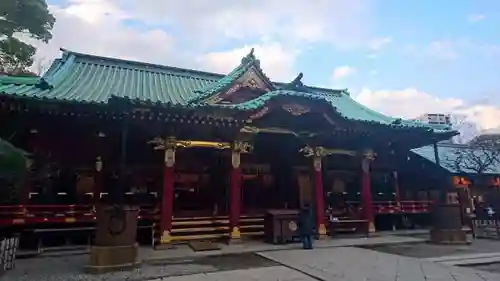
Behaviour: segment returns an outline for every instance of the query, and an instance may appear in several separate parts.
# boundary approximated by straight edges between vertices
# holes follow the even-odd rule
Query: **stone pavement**
[[[456,255],[444,256],[431,258],[427,258],[426,260],[437,263],[445,264],[450,265],[468,265],[483,264],[500,263],[500,252],[495,252],[491,253],[469,254]]]
[[[275,266],[273,267],[257,268],[215,272],[171,277],[159,279],[154,279],[149,281],[315,281],[316,279],[308,276],[295,270],[282,266]]]
[[[254,252],[273,251],[279,250],[298,249],[302,248],[300,243],[280,245],[267,244],[262,241],[244,241],[243,243],[231,244],[220,243],[220,250],[195,252],[187,245],[176,245],[172,249],[156,251],[149,247],[143,247],[140,251],[140,258],[144,261],[150,261],[175,258],[187,258],[204,256]],[[365,238],[354,237],[350,238],[337,238],[315,241],[315,248],[343,247],[348,246],[367,246],[388,245],[414,243],[425,242],[427,239],[390,235],[378,235],[373,237]]]
[[[426,260],[394,255],[363,249],[351,247],[340,247],[338,248],[328,248],[309,250],[293,250],[266,252],[258,254],[281,264],[322,280],[335,281],[500,281],[500,274],[496,274],[467,268],[463,268],[447,265],[437,264]]]

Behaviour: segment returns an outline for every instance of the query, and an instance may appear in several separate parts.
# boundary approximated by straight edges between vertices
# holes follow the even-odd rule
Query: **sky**
[[[48,4],[57,21],[53,30],[53,38],[48,45],[35,41],[38,48],[36,67],[43,68],[60,55],[59,48],[98,55],[226,73],[239,64],[241,58],[253,47],[265,73],[274,81],[290,81],[300,72],[304,73],[303,83],[313,86],[343,89],[347,88],[353,98],[375,110],[393,116],[413,118],[427,112],[461,114],[468,122],[473,122],[482,130],[500,130],[500,60],[500,2],[493,0],[403,0],[261,0],[245,1],[223,0],[47,0]]]

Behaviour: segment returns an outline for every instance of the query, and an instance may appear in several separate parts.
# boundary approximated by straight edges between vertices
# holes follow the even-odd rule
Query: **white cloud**
[[[420,91],[414,88],[410,88],[399,90],[381,90],[375,91],[365,88],[359,94],[355,96],[355,99],[373,109],[388,115],[406,118],[414,118],[426,113],[447,113],[462,114],[466,116],[467,121],[476,123],[480,129],[485,130],[500,127],[500,106],[485,103],[472,105],[461,99],[453,98],[439,98],[428,93]]]
[[[152,24],[168,25],[193,40],[197,40],[205,44],[216,43],[225,38],[256,40],[265,37],[289,43],[328,41],[337,45],[354,45],[366,42],[371,32],[371,9],[369,0],[318,0],[314,1],[302,0],[290,0],[285,3],[281,0],[265,0],[243,1],[222,0],[204,1],[195,0],[175,1],[166,1],[148,0],[136,1],[106,0],[116,4],[126,11],[133,14],[136,19]]]
[[[228,51],[212,52],[200,56],[197,61],[202,69],[204,69],[220,73],[227,73],[240,63],[241,58],[249,53],[251,48],[255,48],[255,55],[260,59],[261,67],[272,80],[277,81],[286,81],[291,80],[296,73],[292,72],[294,68],[295,59],[298,53],[298,51],[287,49],[278,43],[268,43],[270,44],[260,45],[245,46],[241,48],[233,49]]]
[[[47,44],[29,39],[25,39],[37,47],[37,59],[50,60],[59,56],[59,48],[64,48],[74,51],[112,57],[156,63],[168,63],[177,62],[173,52],[174,38],[162,29],[154,28],[144,30],[136,29],[123,25],[122,20],[126,17],[125,13],[112,6],[104,0],[93,0],[89,1],[79,0],[73,0],[73,4],[63,8],[51,5],[50,9],[57,20],[53,30],[53,39]]]
[[[356,69],[352,67],[345,65],[346,66],[341,66],[334,69],[333,71],[332,78],[333,80],[337,80],[348,77],[356,72]]]
[[[467,20],[469,23],[473,23],[484,20],[487,17],[483,14],[472,14],[467,16]]]
[[[373,51],[377,51],[381,49],[392,42],[392,38],[390,37],[379,37],[381,38],[376,38],[372,40],[369,44],[369,46]]]
[[[201,67],[212,70],[229,70],[236,65],[232,64],[223,67],[214,58],[225,56],[227,62],[239,62],[239,58],[227,59],[233,55],[244,54],[243,49],[252,45],[256,47],[258,56],[262,58],[263,69],[274,79],[288,79],[294,75],[293,71],[296,54],[302,49],[306,50],[310,43],[327,42],[338,47],[352,46],[369,47],[370,29],[370,0],[318,0],[312,4],[306,0],[290,0],[285,6],[281,0],[232,1],[226,0],[216,0],[208,2],[193,0],[164,2],[149,0],[138,1],[116,0],[62,0],[57,4],[51,5],[50,9],[56,17],[56,22],[53,32],[53,38],[48,45],[28,39],[26,40],[38,47],[37,60],[51,60],[59,56],[59,47],[85,53],[184,67]],[[221,51],[219,46],[229,46],[226,51]]]

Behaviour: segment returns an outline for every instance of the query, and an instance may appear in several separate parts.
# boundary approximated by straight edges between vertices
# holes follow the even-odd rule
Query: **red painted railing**
[[[13,225],[33,224],[52,223],[89,223],[95,221],[95,208],[91,205],[12,205],[8,206],[0,206],[0,226]],[[158,213],[158,209],[152,206],[146,205],[140,207],[138,219],[153,219]]]
[[[375,214],[405,214],[428,213],[431,209],[432,201],[418,200],[411,201],[406,201],[374,201],[373,206]],[[348,204],[361,209],[360,202],[353,201],[349,201]]]
[[[0,206],[0,226],[37,224],[50,223],[89,223],[95,221],[95,211],[93,205],[11,205],[9,206]],[[432,204],[432,201],[374,201],[373,204],[375,214],[405,214],[428,213]],[[141,220],[157,220],[159,215],[158,207],[150,205],[141,205],[138,218]],[[361,210],[360,202],[354,201],[348,201],[347,203],[350,209],[350,213],[359,213]]]

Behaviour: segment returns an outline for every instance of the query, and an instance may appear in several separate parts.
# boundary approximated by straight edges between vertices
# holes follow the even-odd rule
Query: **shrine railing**
[[[500,221],[495,219],[489,219],[485,220],[479,219],[473,219],[472,222],[474,236],[477,238],[482,238],[500,240]]]
[[[432,201],[418,200],[406,200],[402,201],[373,201],[373,206],[375,214],[407,214],[424,213],[428,213],[431,211]],[[347,203],[352,206],[361,209],[361,203],[357,201],[348,201]]]
[[[32,224],[55,223],[88,223],[92,222],[96,219],[94,206],[90,205],[9,205],[7,206],[0,206],[0,225],[15,225]],[[150,205],[139,205],[139,219],[154,219],[158,212],[158,208]]]

